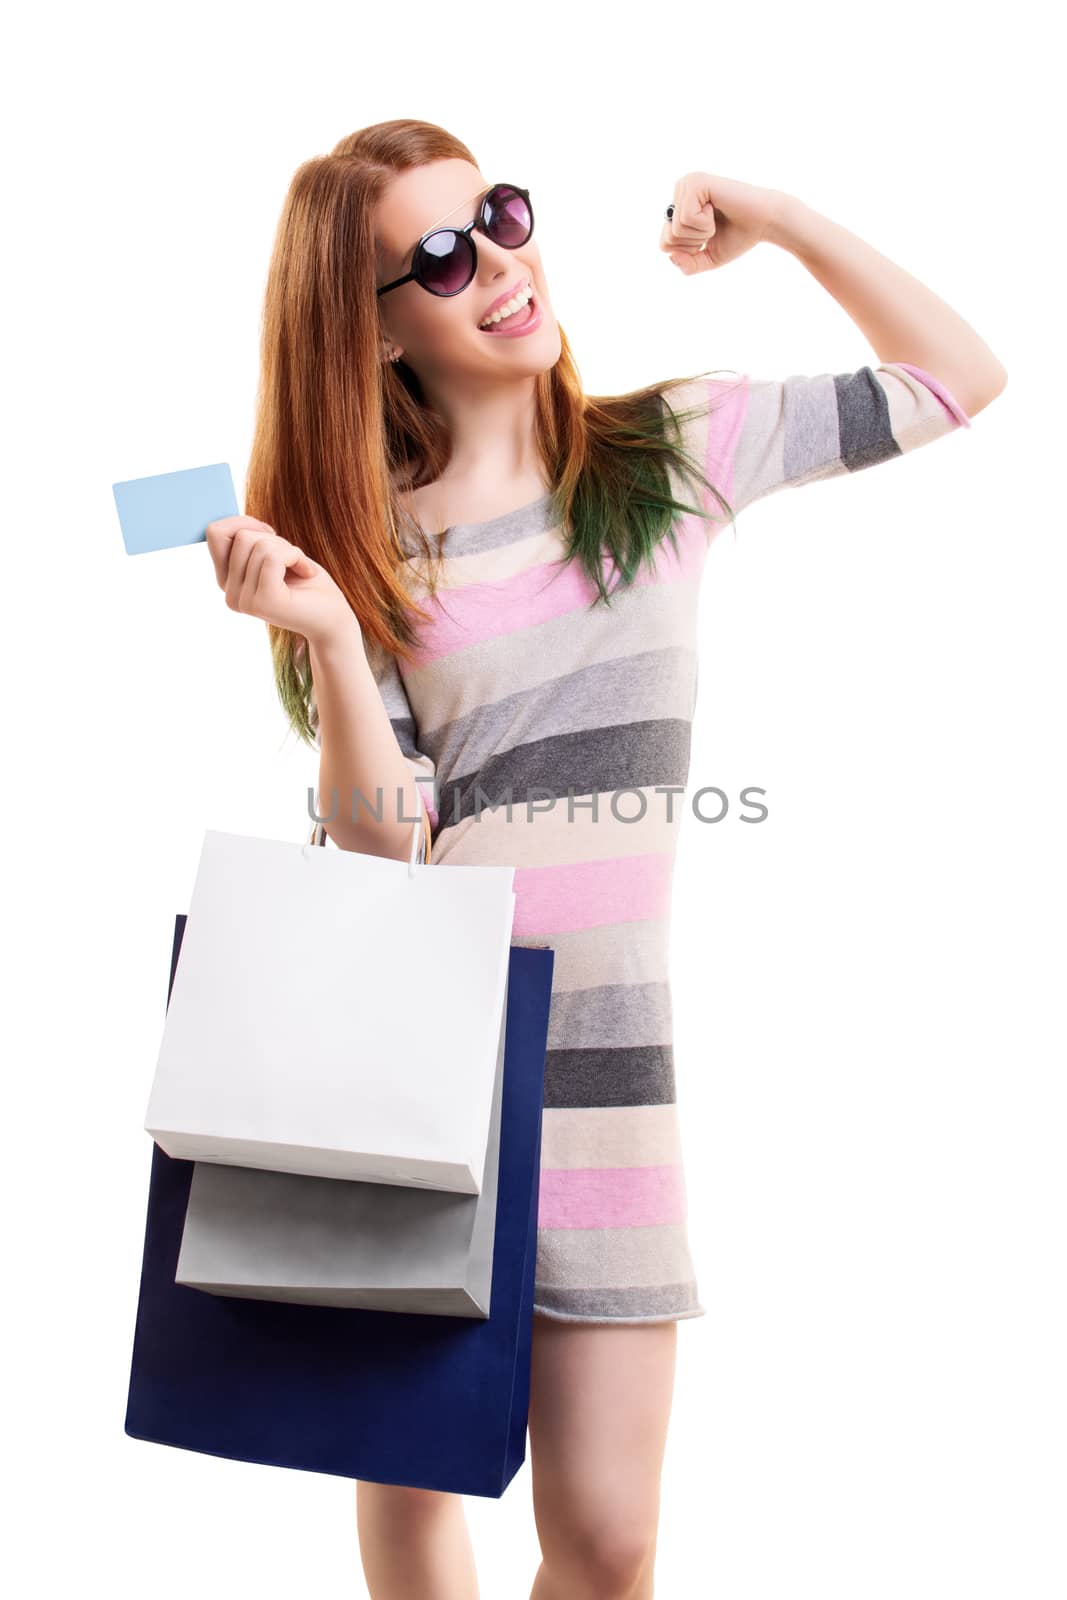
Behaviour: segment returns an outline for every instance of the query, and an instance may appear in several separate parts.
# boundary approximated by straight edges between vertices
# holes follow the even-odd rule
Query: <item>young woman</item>
[[[400,119],[363,129],[297,170],[280,222],[266,291],[259,412],[245,499],[253,514],[213,523],[208,542],[228,605],[268,622],[279,695],[295,729],[320,750],[319,795],[342,797],[326,827],[337,845],[406,859],[420,804],[435,863],[506,862],[516,867],[515,942],[550,943],[556,953],[545,1090],[529,1431],[535,1516],[543,1557],[530,1600],[652,1596],[661,1468],[673,1387],[677,1321],[703,1315],[686,1234],[668,987],[669,894],[696,692],[698,584],[710,538],[743,507],[776,489],[875,465],[965,425],[1005,387],[1005,370],[975,332],[933,293],[858,238],[790,195],[695,171],[678,180],[658,244],[683,273],[719,268],[762,241],[793,253],[853,318],[882,363],[840,375],[674,379],[614,397],[587,397],[553,309],[525,189],[488,181],[458,138],[431,124]],[[460,1497],[361,1481],[356,1506],[364,1571],[373,1600],[471,1600],[479,1591]],[[378,819],[346,798],[397,794]]]

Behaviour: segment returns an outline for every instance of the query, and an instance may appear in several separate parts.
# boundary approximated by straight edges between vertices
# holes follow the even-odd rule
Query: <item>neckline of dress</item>
[[[441,537],[452,534],[463,534],[475,532],[493,531],[509,522],[548,508],[553,498],[553,491],[549,488],[535,499],[503,513],[499,513],[491,518],[475,522],[463,522],[446,526],[442,531]],[[404,512],[408,519],[414,521],[410,513]]]

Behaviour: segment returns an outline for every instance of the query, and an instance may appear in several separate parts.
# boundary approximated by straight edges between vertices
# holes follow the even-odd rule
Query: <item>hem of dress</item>
[[[606,1316],[566,1313],[542,1307],[534,1303],[533,1313],[558,1321],[607,1324],[635,1324],[660,1323],[698,1318],[707,1314],[706,1308],[699,1306],[688,1310],[669,1313],[659,1313],[642,1316]]]

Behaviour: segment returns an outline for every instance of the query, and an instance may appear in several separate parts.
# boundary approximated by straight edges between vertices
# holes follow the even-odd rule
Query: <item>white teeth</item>
[[[532,297],[532,285],[527,283],[526,287],[489,317],[478,325],[482,328],[489,327],[524,307]]]

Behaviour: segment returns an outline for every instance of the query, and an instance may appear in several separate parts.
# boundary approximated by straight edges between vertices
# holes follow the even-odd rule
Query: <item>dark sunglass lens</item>
[[[493,241],[507,248],[514,248],[526,242],[531,233],[533,220],[531,210],[524,196],[509,186],[501,185],[492,191],[488,198],[490,207],[487,228]]]
[[[470,243],[467,237],[451,230],[444,230],[430,236],[422,245],[420,255],[420,280],[433,293],[448,295],[457,293],[464,287],[472,275],[473,259]]]

